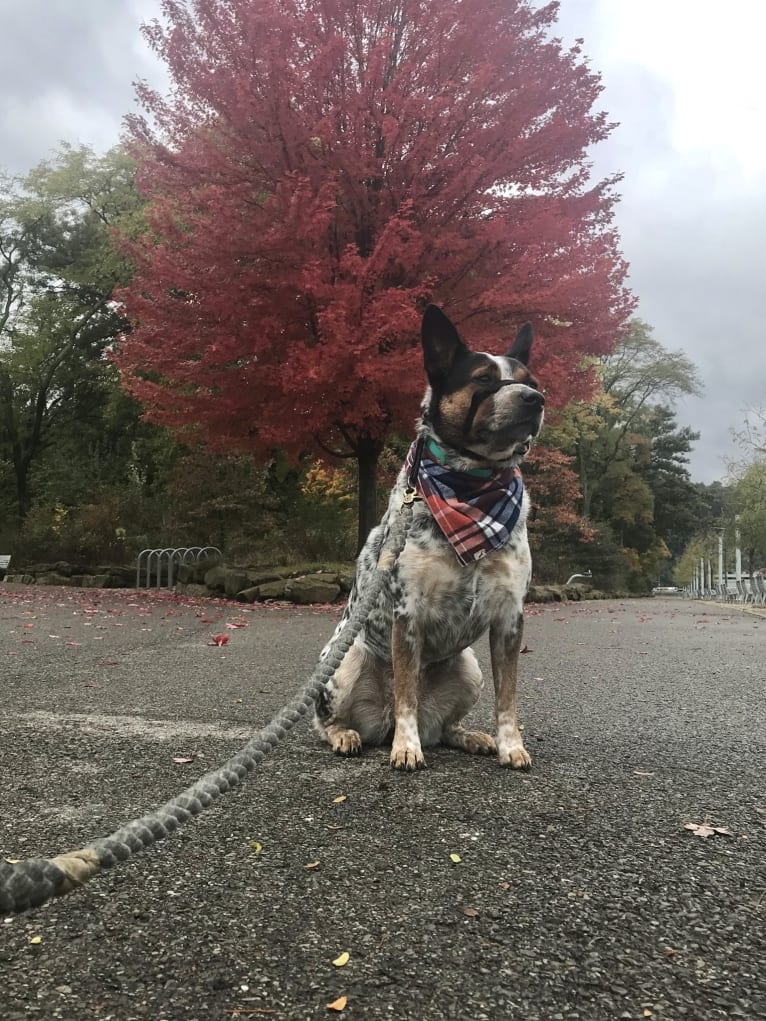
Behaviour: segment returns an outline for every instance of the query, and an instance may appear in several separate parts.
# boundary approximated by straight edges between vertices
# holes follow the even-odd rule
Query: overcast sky
[[[602,73],[605,90],[600,104],[621,126],[592,154],[598,174],[625,173],[617,216],[634,292],[640,297],[639,315],[654,326],[656,337],[667,347],[683,349],[697,365],[705,385],[704,397],[684,400],[677,408],[679,422],[702,432],[690,465],[694,479],[708,482],[725,475],[725,459],[735,453],[731,436],[747,407],[766,405],[766,344],[763,339],[764,243],[766,236],[766,64],[761,51],[766,32],[766,4],[755,0],[730,0],[724,7],[709,0],[561,0],[560,31],[567,41],[582,36],[591,66]],[[86,143],[101,151],[118,142],[122,115],[133,108],[133,81],[142,77],[162,86],[167,80],[140,36],[139,23],[159,15],[160,0],[0,0],[0,167],[20,174],[51,154],[60,140]]]

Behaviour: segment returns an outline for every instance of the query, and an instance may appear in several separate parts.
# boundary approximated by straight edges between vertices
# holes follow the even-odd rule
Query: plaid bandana
[[[494,471],[487,469],[459,471],[447,467],[439,462],[440,449],[429,440],[425,447],[419,468],[417,484],[418,493],[427,504],[442,532],[453,548],[460,563],[464,566],[479,560],[508,543],[521,511],[523,492],[523,479],[518,467]],[[409,472],[412,467],[416,443],[412,443],[405,464],[405,472]]]

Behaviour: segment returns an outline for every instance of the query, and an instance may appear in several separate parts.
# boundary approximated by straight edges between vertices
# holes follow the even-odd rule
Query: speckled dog
[[[518,468],[542,425],[544,399],[528,367],[533,328],[525,323],[505,357],[475,352],[468,349],[450,320],[436,306],[428,306],[422,322],[422,344],[429,385],[424,398],[417,438],[392,492],[386,514],[369,537],[358,559],[356,582],[343,620],[371,577],[392,516],[400,512],[406,487],[416,479],[418,494],[407,542],[375,607],[317,705],[315,725],[337,754],[357,755],[365,744],[392,742],[391,766],[412,771],[425,766],[422,748],[440,743],[475,754],[497,753],[501,765],[521,768],[532,763],[518,728],[516,702],[517,667],[523,627],[523,602],[532,574],[526,527],[528,501]],[[478,700],[484,679],[471,646],[488,628],[496,699],[497,737],[462,727],[461,721]]]

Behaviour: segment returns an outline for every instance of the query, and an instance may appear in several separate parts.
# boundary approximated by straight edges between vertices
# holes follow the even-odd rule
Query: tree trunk
[[[14,456],[14,464],[18,513],[19,522],[23,523],[29,512],[31,504],[31,499],[28,482],[30,464],[28,459],[16,459]]]
[[[370,531],[378,522],[376,480],[378,459],[382,450],[382,445],[379,441],[368,438],[362,438],[358,443],[356,449],[358,468],[358,538],[357,553],[361,550]]]

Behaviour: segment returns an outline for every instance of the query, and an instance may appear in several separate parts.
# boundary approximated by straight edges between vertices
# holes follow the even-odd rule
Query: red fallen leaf
[[[211,620],[213,619],[203,617],[199,617],[198,619],[200,623],[205,623],[205,624],[214,622]]]
[[[236,622],[226,622],[226,628],[231,630],[242,628],[247,626],[247,622],[234,621]]]
[[[558,617],[553,619],[556,621],[559,622],[568,622],[568,618]]]
[[[530,653],[532,650],[529,649],[527,645],[526,645],[520,650],[520,654],[523,654]]]
[[[214,636],[213,635],[211,642],[207,644],[214,646],[218,646],[219,647],[227,644],[229,640],[229,636],[225,634],[219,634]]]

